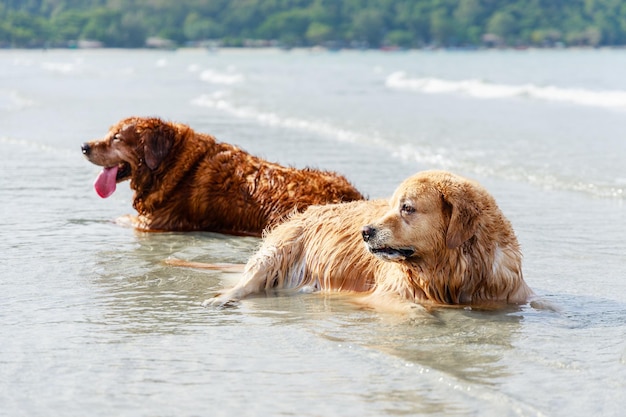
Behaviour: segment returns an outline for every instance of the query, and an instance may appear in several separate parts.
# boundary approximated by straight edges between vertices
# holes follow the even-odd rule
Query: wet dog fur
[[[300,211],[314,204],[338,203],[363,199],[362,195],[342,176],[336,173],[312,169],[299,169],[278,165],[249,154],[233,145],[216,141],[212,136],[196,132],[187,125],[167,122],[157,118],[131,117],[120,121],[111,128],[104,138],[82,144],[82,152],[89,161],[105,168],[96,183],[96,188],[101,197],[108,197],[115,189],[115,184],[127,180],[134,191],[133,206],[139,215],[130,218],[130,223],[138,229],[146,231],[211,231],[230,234],[260,236],[265,228],[274,226],[294,211]]]
[[[277,226],[266,235],[259,250],[246,264],[242,278],[236,286],[205,302],[206,306],[226,306],[252,294],[273,288],[306,288],[329,292],[345,291],[362,295],[364,302],[377,308],[402,311],[416,306],[472,306],[486,308],[525,303],[534,295],[523,279],[520,247],[511,225],[498,207],[493,197],[481,186],[475,182],[444,171],[425,171],[405,180],[389,200],[360,201],[337,205],[313,206]]]

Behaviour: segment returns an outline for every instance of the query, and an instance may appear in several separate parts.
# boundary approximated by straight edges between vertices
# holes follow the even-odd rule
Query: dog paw
[[[240,302],[238,300],[226,297],[219,295],[215,296],[215,297],[205,300],[202,304],[203,307],[208,308],[212,308],[217,309],[233,307],[237,306]]]
[[[319,288],[316,286],[318,285],[306,285],[304,286],[303,286],[297,291],[304,294],[311,294],[319,291]]]

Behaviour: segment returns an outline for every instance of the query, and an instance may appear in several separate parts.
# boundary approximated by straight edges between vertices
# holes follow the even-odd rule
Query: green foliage
[[[148,37],[167,38],[180,45],[216,39],[227,45],[244,45],[247,40],[277,40],[286,46],[327,44],[338,45],[421,47],[428,45],[462,47],[480,46],[486,42],[500,46],[551,46],[557,44],[594,46],[626,44],[626,2],[621,0],[320,0],[161,0],[0,0],[0,47],[68,46],[80,40],[98,41],[109,47],[143,47]]]
[[[332,40],[333,31],[332,27],[326,24],[316,21],[312,21],[309,25],[305,34],[306,41],[311,44],[315,45],[324,43]]]
[[[351,26],[352,37],[356,40],[361,41],[373,46],[378,46],[381,42],[386,31],[386,24],[383,13],[381,10],[373,8],[369,8],[357,12],[353,17]]]

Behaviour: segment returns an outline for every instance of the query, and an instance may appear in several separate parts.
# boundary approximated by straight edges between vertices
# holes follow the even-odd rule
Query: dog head
[[[487,194],[478,185],[470,181],[446,172],[436,171],[427,171],[418,174],[404,181],[397,189],[390,200],[390,210],[381,218],[362,228],[362,235],[369,251],[380,259],[388,261],[398,261],[428,259],[449,249],[458,248],[475,234],[482,209],[481,205]]]
[[[173,144],[176,132],[174,125],[162,121],[156,118],[143,118],[133,117],[122,120],[112,127],[104,138],[84,143],[82,147],[82,152],[89,161],[104,168],[96,180],[94,186],[98,194],[104,198],[110,196],[115,190],[117,183],[136,177],[141,172],[156,170],[169,152]]]

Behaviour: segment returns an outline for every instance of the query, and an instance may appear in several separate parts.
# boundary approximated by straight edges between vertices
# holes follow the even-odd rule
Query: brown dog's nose
[[[370,238],[374,237],[375,233],[376,233],[376,229],[368,225],[369,226],[364,226],[362,229],[362,236],[364,241],[367,242],[371,239]]]
[[[91,150],[91,146],[87,143],[83,143],[81,147],[82,153],[85,155],[89,155],[89,154]]]

